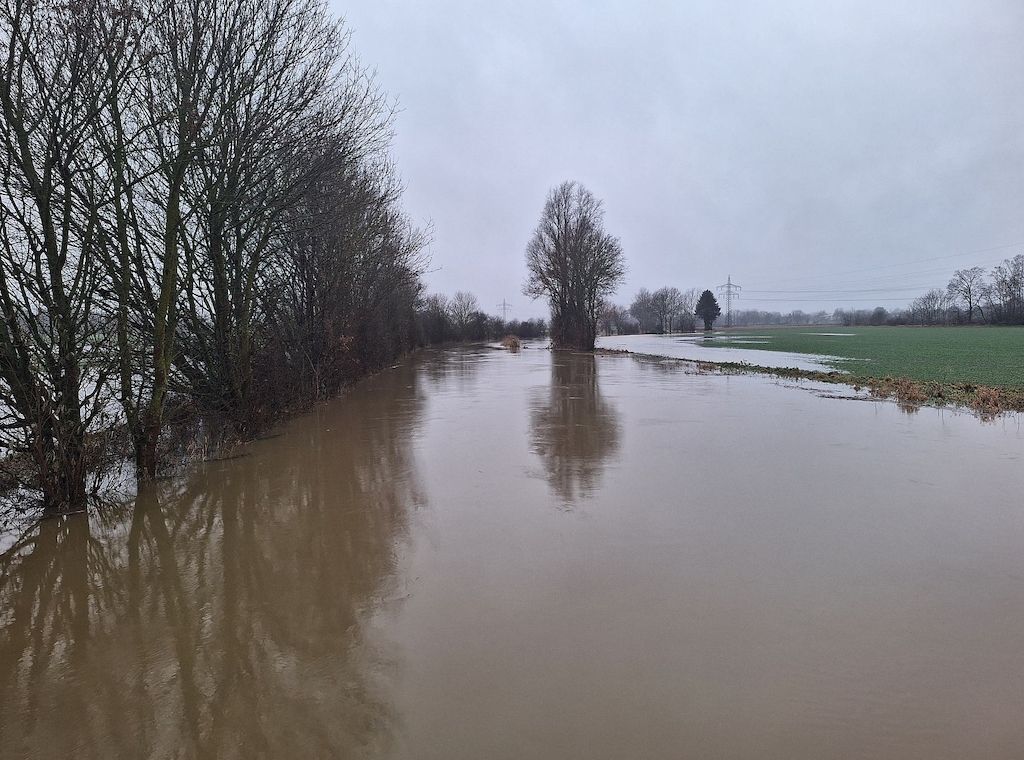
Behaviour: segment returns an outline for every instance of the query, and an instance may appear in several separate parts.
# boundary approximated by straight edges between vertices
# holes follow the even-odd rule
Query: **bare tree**
[[[528,278],[523,292],[534,298],[546,296],[552,309],[551,334],[554,347],[593,351],[595,344],[598,313],[602,299],[613,293],[625,274],[624,256],[618,239],[605,232],[603,224],[604,213],[602,203],[589,191],[576,182],[564,182],[549,193],[540,222],[527,248]]]
[[[103,325],[92,309],[98,283],[100,203],[95,190],[93,159],[86,139],[97,117],[96,99],[100,52],[96,30],[98,6],[93,2],[66,4],[8,0],[0,10],[0,37],[4,42],[0,75],[0,140],[3,146],[0,176],[0,410],[3,445],[33,462],[34,485],[41,492],[44,510],[51,513],[82,510],[86,497],[86,435],[104,408],[107,370],[103,358]]]
[[[285,218],[302,203],[307,191],[331,176],[333,162],[355,163],[383,146],[390,131],[391,113],[373,82],[347,53],[349,34],[323,14],[318,0],[238,0],[240,21],[225,31],[226,60],[219,77],[210,116],[210,133],[201,146],[202,158],[184,189],[188,204],[202,221],[189,227],[183,239],[186,266],[184,326],[178,337],[183,347],[175,361],[188,383],[191,396],[205,395],[207,405],[223,410],[242,423],[249,418],[254,358],[259,346],[280,269],[275,263]],[[336,146],[344,146],[345,154],[339,157]]]
[[[984,294],[985,284],[984,275],[985,271],[980,265],[966,269],[957,270],[947,287],[947,292],[951,299],[962,302],[966,307],[968,324],[973,321],[973,314],[976,309],[980,311],[984,320],[984,313],[981,308],[980,303]]]
[[[636,294],[632,303],[629,308],[629,312],[638,323],[640,333],[654,331],[657,319],[657,313],[654,304],[652,293],[646,288],[641,287]]]
[[[940,324],[947,322],[947,312],[950,302],[947,292],[939,289],[933,289],[913,301],[910,307],[913,320],[921,324]]]
[[[49,2],[0,0],[0,170],[0,455],[16,454],[19,473],[32,462],[32,482],[49,512],[83,508],[91,433],[123,426],[133,445],[137,480],[153,480],[161,464],[165,410],[170,403],[203,414],[228,413],[236,427],[338,388],[344,380],[377,368],[415,344],[426,233],[411,226],[399,208],[402,190],[388,157],[393,108],[350,50],[346,28],[329,17],[324,0],[164,0]]]
[[[631,314],[628,308],[612,303],[606,299],[601,306],[599,321],[602,332],[606,335],[619,335],[637,332],[638,322]]]
[[[475,296],[467,291],[457,291],[448,305],[448,311],[452,325],[459,338],[463,340],[467,338],[474,313],[479,312],[479,305]]]
[[[110,311],[115,315],[120,401],[135,450],[136,471],[139,482],[155,478],[165,404],[171,385],[181,298],[181,260],[189,226],[200,210],[189,204],[185,192],[211,134],[212,114],[232,49],[225,42],[244,16],[238,0],[185,0],[176,3],[138,2],[128,8],[98,0],[103,55],[100,67],[104,80],[97,97],[102,117],[92,134],[95,155],[108,195],[109,211],[100,230],[106,243],[103,256]]]
[[[426,344],[432,344],[443,343],[451,339],[451,333],[449,299],[442,294],[432,294],[425,297],[418,306],[422,334],[421,341]]]
[[[401,190],[386,164],[351,164],[343,159],[343,146],[338,146],[339,159],[318,187],[309,188],[301,205],[287,215],[279,252],[280,280],[273,292],[276,303],[270,311],[266,340],[261,350],[264,380],[275,385],[262,395],[317,398],[332,392],[347,378],[377,367],[411,347],[415,338],[415,307],[421,296],[419,276],[425,266],[421,256],[428,234],[412,228],[397,208]]]
[[[695,309],[699,295],[697,288],[690,288],[680,293],[680,300],[678,316],[680,331],[693,332],[696,326],[695,317]]]
[[[683,309],[683,295],[676,287],[664,287],[659,289],[652,294],[652,305],[657,315],[659,326],[659,332],[668,333],[672,332],[674,326],[678,326],[678,318]]]
[[[151,342],[152,315],[156,312],[158,296],[153,283],[154,243],[159,239],[152,226],[157,214],[148,192],[158,170],[147,144],[158,130],[163,129],[170,115],[154,113],[148,101],[146,66],[156,55],[156,39],[151,34],[150,14],[157,10],[148,3],[139,3],[130,14],[106,3],[97,17],[97,30],[101,40],[101,78],[98,90],[99,119],[94,123],[90,136],[96,156],[103,161],[101,189],[108,201],[99,231],[105,239],[101,248],[105,296],[96,305],[115,326],[116,393],[134,449],[137,476],[141,476],[145,439],[142,421],[143,397],[152,379],[152,353],[144,350]]]
[[[1018,255],[1005,261],[993,269],[991,277],[991,285],[986,295],[989,304],[990,318],[994,321],[1010,324],[1024,323],[1024,255]]]
[[[638,291],[629,310],[630,314],[639,322],[641,332],[671,332],[675,330],[693,331],[695,323],[693,312],[697,302],[697,290],[692,288],[684,292],[675,287],[663,287],[653,292],[643,288]]]

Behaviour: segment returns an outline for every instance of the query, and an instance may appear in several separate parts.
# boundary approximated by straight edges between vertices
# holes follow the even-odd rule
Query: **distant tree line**
[[[77,511],[85,506],[93,450],[102,430],[123,429],[139,482],[155,479],[167,458],[163,444],[166,420],[183,409],[224,419],[228,426],[243,431],[271,413],[336,391],[345,381],[381,366],[418,343],[422,335],[421,274],[425,234],[410,225],[400,207],[401,189],[388,157],[393,111],[372,77],[355,59],[347,30],[329,15],[325,0],[83,0],[70,3],[0,0],[0,142],[0,442],[8,475],[40,495],[46,512]]]
[[[606,300],[601,305],[599,321],[601,333],[618,335],[644,333],[692,332],[696,329],[697,319],[695,312],[699,294],[698,289],[692,288],[682,291],[676,287],[666,286],[653,291],[640,287],[629,306],[618,305]]]
[[[1005,260],[990,271],[978,266],[957,270],[944,290],[932,290],[915,299],[904,315],[908,323],[921,324],[962,324],[981,323],[1011,325],[1024,325],[1024,255],[1017,255]]]
[[[512,334],[523,339],[542,338],[548,335],[548,324],[544,319],[508,320],[488,315],[480,310],[477,298],[468,292],[460,291],[450,298],[437,294],[424,297],[418,309],[419,340],[424,345],[435,345],[460,341],[495,341]]]
[[[973,324],[1024,325],[1024,255],[1017,255],[1004,261],[989,271],[979,266],[956,270],[945,289],[932,289],[915,299],[907,308],[890,310],[880,307],[868,310],[836,310],[833,315],[833,322],[846,325],[952,325]]]
[[[771,311],[752,309],[734,309],[732,313],[732,324],[739,327],[752,326],[773,326],[828,324],[831,320],[831,316],[827,311],[807,312],[798,309],[788,312]]]
[[[978,266],[957,270],[945,289],[933,289],[916,298],[907,308],[888,309],[881,306],[863,309],[836,309],[830,313],[824,310],[809,312],[794,310],[786,313],[753,309],[732,310],[731,321],[735,327],[835,324],[845,326],[988,324],[1003,325],[1024,325],[1024,255],[1017,255],[988,270]],[[603,334],[618,334],[688,332],[696,329],[695,308],[698,298],[696,289],[681,291],[673,287],[663,287],[654,292],[642,287],[627,308],[607,301],[602,304],[599,325]]]

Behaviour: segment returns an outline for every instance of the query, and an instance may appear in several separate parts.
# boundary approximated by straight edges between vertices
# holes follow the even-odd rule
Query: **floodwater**
[[[534,347],[515,354],[477,348],[427,352],[361,383],[344,397],[290,423],[237,459],[211,464],[140,498],[134,508],[111,506],[98,515],[44,523],[0,559],[0,757],[9,758],[407,758],[416,760],[690,758],[1024,758],[1024,433],[1017,417],[984,423],[969,415],[927,410],[908,415],[889,403],[823,398],[804,386],[751,377],[685,374],[681,366],[627,357],[554,353]]]
[[[745,363],[765,367],[831,372],[845,360],[841,357],[773,351],[755,348],[771,341],[771,336],[760,334],[755,330],[748,334],[720,333],[716,332],[710,334],[718,343],[725,342],[729,345],[704,346],[704,333],[681,335],[650,335],[600,336],[597,341],[598,348],[629,351],[633,353],[696,361]]]

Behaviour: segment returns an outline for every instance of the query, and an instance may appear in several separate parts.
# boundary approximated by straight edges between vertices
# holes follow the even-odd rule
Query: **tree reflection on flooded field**
[[[1022,433],[1016,417],[985,424],[969,415],[926,409],[910,417],[889,403],[829,399],[762,378],[688,374],[676,363],[547,351],[530,343],[517,354],[476,347],[426,351],[357,385],[347,395],[291,422],[235,459],[210,464],[96,513],[43,521],[0,557],[0,758],[158,758],[361,757],[401,758],[869,757],[898,758],[1017,757],[1022,751],[1019,632],[1024,624],[1024,527],[1019,508]]]

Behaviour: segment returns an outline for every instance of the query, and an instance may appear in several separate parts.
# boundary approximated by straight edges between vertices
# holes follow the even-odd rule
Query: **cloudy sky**
[[[433,226],[431,291],[471,290],[490,313],[506,298],[518,317],[542,315],[546,308],[522,295],[524,249],[550,187],[567,178],[580,181],[606,202],[608,230],[621,238],[630,270],[616,300],[628,304],[638,286],[714,287],[730,276],[745,288],[741,306],[778,310],[902,305],[926,288],[945,285],[955,267],[994,264],[1024,249],[1024,4],[1019,0],[431,0],[333,0],[353,31],[356,51],[400,105],[394,154],[406,187],[406,207],[414,221]]]

